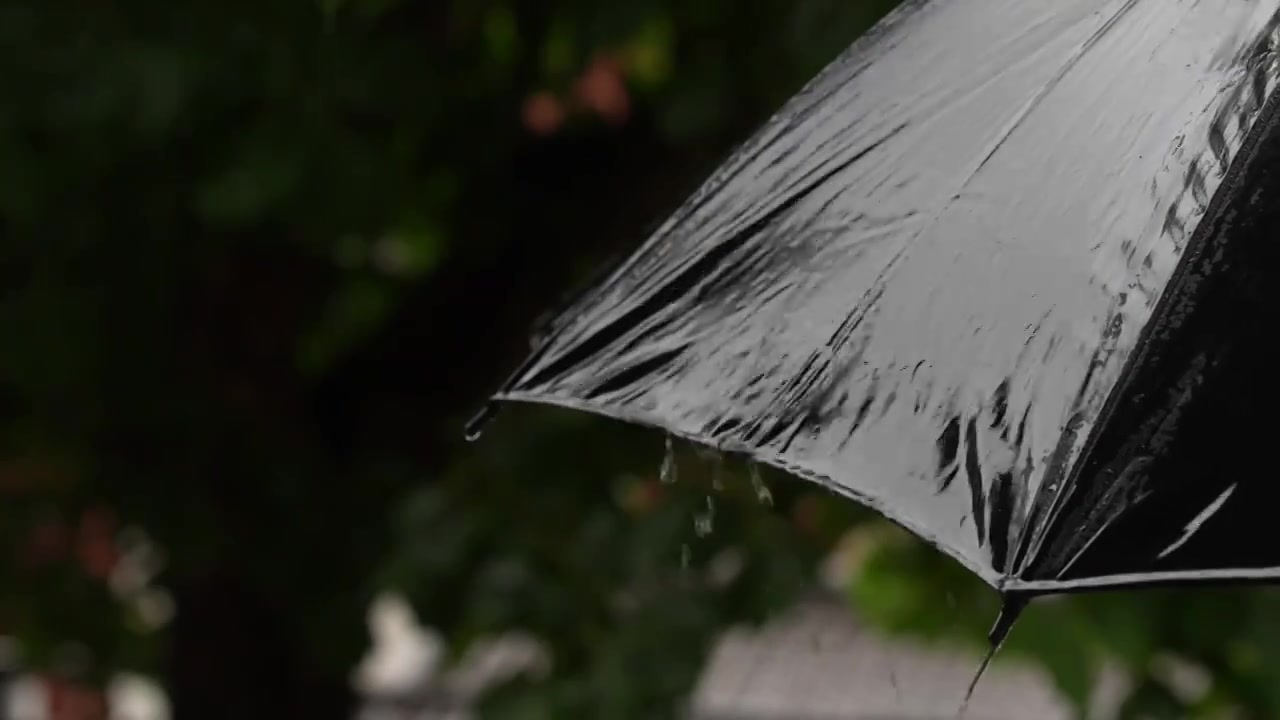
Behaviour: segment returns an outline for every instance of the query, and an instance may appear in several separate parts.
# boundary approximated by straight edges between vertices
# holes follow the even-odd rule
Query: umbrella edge
[[[1002,592],[1011,589],[1007,584],[1012,578],[998,574],[975,564],[955,550],[938,541],[932,533],[890,509],[886,505],[855,489],[842,485],[830,477],[807,468],[800,467],[775,454],[762,453],[748,446],[719,446],[698,434],[668,427],[662,420],[648,413],[622,410],[582,399],[519,391],[507,391],[492,396],[490,403],[506,402],[549,406],[590,413],[614,420],[658,430],[688,441],[727,452],[740,453],[785,473],[816,484],[826,490],[861,504],[925,541],[932,547],[954,560],[995,590]]]

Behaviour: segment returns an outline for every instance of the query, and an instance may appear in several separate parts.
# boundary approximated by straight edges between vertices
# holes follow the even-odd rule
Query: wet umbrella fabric
[[[1007,594],[1030,594],[1145,583],[1280,577],[1280,544],[1269,541],[1280,492],[1273,489],[1277,360],[1271,337],[1279,322],[1280,136],[1276,124],[1280,0],[925,0],[905,3],[838,59],[741,148],[652,238],[554,321],[544,342],[494,400],[550,403],[650,425],[710,446],[751,456],[863,502],[919,534]]]

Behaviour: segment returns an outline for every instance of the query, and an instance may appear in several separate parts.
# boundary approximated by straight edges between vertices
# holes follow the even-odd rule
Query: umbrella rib
[[[812,354],[803,371],[778,395],[784,407],[800,403],[852,333],[859,327],[870,309],[883,293],[888,278],[915,243],[935,226],[946,212],[1030,115],[1076,66],[1085,55],[1136,6],[1139,0],[1125,0],[1124,4],[1096,31],[1089,37],[1048,83],[1038,91],[1014,117],[972,170],[966,174],[957,191],[934,212],[927,223],[906,242],[903,247],[886,264],[856,307],[826,343],[827,358],[819,358],[817,350]],[[774,423],[781,423],[784,419],[780,418]],[[891,136],[903,128],[899,127]]]
[[[1050,594],[1105,589],[1198,585],[1230,582],[1250,583],[1254,582],[1269,583],[1280,579],[1280,567],[1262,568],[1239,568],[1126,573],[1099,576],[1070,580],[1024,580],[1016,578],[1007,578],[1002,584],[1003,590],[1007,592]]]
[[[802,370],[778,395],[778,402],[784,407],[802,404],[806,396],[852,334],[862,323],[871,308],[883,294],[888,278],[919,239],[935,227],[941,218],[1029,116],[1060,83],[1089,51],[1135,7],[1139,0],[1125,0],[1124,4],[1096,31],[1089,37],[1049,82],[1034,95],[1014,117],[972,170],[966,174],[957,191],[935,211],[921,229],[912,235],[879,272],[875,280],[849,315],[825,343],[825,358],[819,356],[820,351],[813,352]],[[768,435],[774,435],[781,424],[795,421],[786,414],[776,418]],[[761,418],[749,430],[748,435],[759,429]],[[889,138],[904,129],[904,124],[891,132]],[[816,187],[818,183],[806,189],[806,193]],[[881,140],[870,149],[885,141]]]
[[[981,161],[970,175],[969,179],[977,175],[1006,143],[1012,135],[1043,102],[1048,96],[1102,38],[1110,32],[1137,4],[1140,0],[1125,0],[1124,4],[1096,31],[1080,46],[1072,57],[1068,59],[1051,80],[1044,85],[1013,118],[986,153]]]

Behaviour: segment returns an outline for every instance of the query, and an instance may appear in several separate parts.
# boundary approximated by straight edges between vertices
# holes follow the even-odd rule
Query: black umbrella
[[[922,536],[1010,597],[1149,583],[1280,578],[1280,545],[1270,532],[1280,509],[1275,368],[1280,355],[1270,337],[1280,326],[1280,137],[1276,122],[1280,0],[917,0],[907,2],[857,43],[786,106],[644,245],[553,322],[545,341],[494,400],[548,403],[646,424],[727,452],[744,453],[860,501]]]

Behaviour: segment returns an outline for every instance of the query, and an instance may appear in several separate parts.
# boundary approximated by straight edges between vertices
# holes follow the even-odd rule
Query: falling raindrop
[[[695,532],[699,538],[704,538],[710,535],[713,531],[714,526],[715,508],[713,497],[707,496],[705,512],[698,514],[694,520]]]
[[[708,461],[714,460],[719,453],[715,448],[702,445],[694,445],[694,453],[701,459]]]
[[[659,478],[662,483],[667,485],[674,484],[677,480],[677,467],[672,438],[668,435],[665,440],[665,452],[663,461],[660,470]]]
[[[711,459],[712,464],[711,475],[711,482],[713,490],[721,493],[724,489],[724,457],[718,453],[714,453]]]
[[[748,466],[748,470],[751,483],[757,499],[761,504],[773,506],[773,497],[769,489],[762,478],[758,464],[753,461],[749,461]]]
[[[691,564],[691,549],[688,543],[682,544],[681,553],[681,566],[682,570],[688,570]]]

